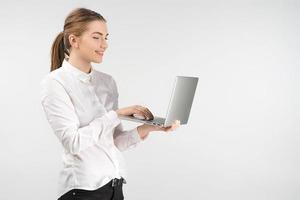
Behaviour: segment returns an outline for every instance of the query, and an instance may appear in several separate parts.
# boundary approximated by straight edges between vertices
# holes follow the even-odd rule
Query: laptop
[[[172,125],[176,120],[180,120],[181,125],[187,124],[189,117],[197,85],[198,81],[198,77],[176,76],[171,96],[168,107],[167,112],[165,117],[160,117],[156,116],[152,119],[142,119],[132,116],[120,116],[120,120],[126,120],[138,122],[158,126],[163,127],[167,127]]]

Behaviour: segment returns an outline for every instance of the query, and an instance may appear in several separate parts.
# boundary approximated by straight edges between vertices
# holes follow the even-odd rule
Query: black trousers
[[[62,195],[58,200],[124,200],[123,191],[122,189],[124,180],[123,178],[119,179],[115,178],[109,182],[105,185],[95,190],[93,190],[73,189]]]

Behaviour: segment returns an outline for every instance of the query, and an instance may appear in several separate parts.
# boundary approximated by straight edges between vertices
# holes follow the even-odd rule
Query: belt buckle
[[[116,186],[117,184],[117,179],[115,177],[112,181],[112,187]]]
[[[126,184],[127,183],[125,179],[122,177],[120,178],[122,179],[118,179],[116,178],[112,179],[112,187],[123,184],[123,183]]]

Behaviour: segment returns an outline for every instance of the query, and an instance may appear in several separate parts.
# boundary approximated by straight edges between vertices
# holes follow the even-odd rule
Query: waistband
[[[91,193],[89,192],[96,193],[102,189],[106,187],[112,187],[114,188],[123,184],[126,184],[126,180],[122,177],[119,179],[120,178],[115,178],[113,179],[105,185],[95,190],[89,191],[91,190],[77,189],[73,189],[69,191],[64,194],[59,198],[58,199],[58,200],[62,200],[70,198],[73,196],[75,196],[77,192],[86,192]]]

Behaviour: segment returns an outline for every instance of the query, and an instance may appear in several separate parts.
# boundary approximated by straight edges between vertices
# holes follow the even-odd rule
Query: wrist
[[[137,130],[139,135],[142,140],[143,140],[147,137],[150,132],[146,126],[142,125],[141,125],[137,127]]]

